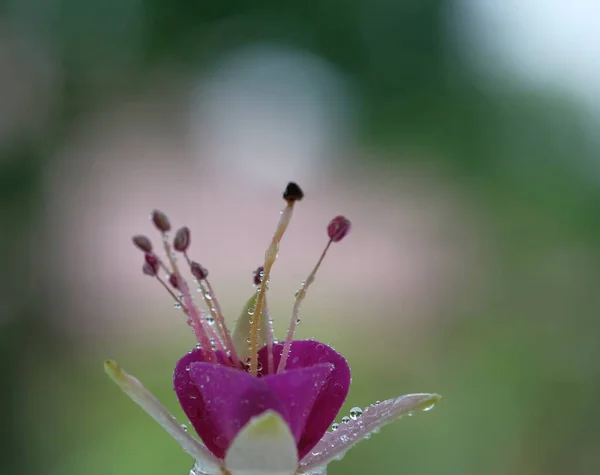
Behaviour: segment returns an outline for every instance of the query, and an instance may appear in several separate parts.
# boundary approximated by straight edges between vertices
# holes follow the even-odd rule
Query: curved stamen
[[[329,240],[315,266],[300,289],[296,294],[294,306],[292,312],[292,316],[282,351],[281,358],[277,369],[277,373],[284,372],[296,327],[300,320],[300,306],[305,297],[309,287],[314,282],[315,276],[322,263],[329,248],[333,242],[338,242],[344,238],[350,230],[351,224],[349,220],[342,216],[338,216],[331,220],[327,228],[327,232]]]
[[[212,362],[216,362],[216,356],[214,353],[212,345],[198,309],[195,306],[192,299],[187,282],[183,278],[180,272],[175,259],[173,257],[172,251],[165,232],[163,230],[163,243],[166,254],[172,269],[172,273],[176,276],[178,284],[178,290],[181,292],[187,313],[192,322],[192,327],[195,332],[195,327],[201,328],[202,330],[199,335],[201,340],[200,343],[205,350],[210,361]]]
[[[254,316],[250,330],[250,365],[249,370],[251,374],[256,375],[258,366],[258,334],[260,318],[262,313],[271,269],[277,257],[279,244],[284,233],[288,226],[292,216],[295,202],[303,199],[303,193],[297,184],[290,182],[283,193],[283,197],[287,204],[286,208],[281,212],[281,217],[270,245],[265,254],[265,260],[262,281],[259,290],[254,311]]]
[[[300,306],[305,297],[309,287],[314,281],[315,276],[330,246],[333,241],[330,239],[322,253],[317,263],[296,295],[294,305],[292,312],[292,316],[282,351],[281,358],[277,369],[277,373],[282,372],[285,368],[289,354],[295,330],[300,319]]]

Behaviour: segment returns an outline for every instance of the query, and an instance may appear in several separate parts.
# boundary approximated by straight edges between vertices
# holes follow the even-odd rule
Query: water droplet
[[[381,401],[377,400],[375,401],[375,405],[377,405],[381,404]]]
[[[200,343],[197,343],[195,346],[196,349],[199,350],[201,349],[201,347]]]
[[[185,371],[189,372],[190,370],[190,365],[186,365],[188,366],[185,366]]]
[[[187,425],[183,424],[181,424],[181,427],[186,433],[188,429]]]
[[[367,440],[371,438],[371,433],[368,433],[364,435],[363,439]]]
[[[201,287],[197,287],[196,291],[199,293],[201,293],[203,289]]]
[[[174,304],[174,308],[177,309],[181,309],[182,307],[180,303],[176,302]]]
[[[339,424],[337,423],[333,423],[331,427],[332,432],[333,431],[337,431],[339,427]]]
[[[407,415],[408,416],[410,417],[413,416],[413,412],[408,412]]]
[[[301,319],[299,318],[297,318],[296,321],[296,325],[300,324],[301,323]]]
[[[253,316],[254,314],[254,310],[252,307],[250,310],[249,308],[247,312],[249,316]]]
[[[215,321],[215,320],[212,316],[208,315],[210,316],[207,316],[205,320],[206,320],[206,322],[210,325],[214,325]]]
[[[435,407],[435,405],[437,404],[433,403],[428,406],[422,409],[423,412],[427,412],[431,410]]]
[[[354,420],[358,419],[362,414],[363,412],[362,408],[358,407],[353,407],[350,411],[350,418]]]
[[[345,417],[342,417],[341,421],[342,423],[346,423],[350,422],[351,418],[347,416],[343,416]]]

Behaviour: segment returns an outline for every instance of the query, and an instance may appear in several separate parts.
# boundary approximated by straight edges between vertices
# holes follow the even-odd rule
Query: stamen
[[[258,334],[260,317],[263,310],[268,283],[271,269],[277,257],[279,244],[283,235],[289,224],[293,213],[293,208],[296,201],[300,201],[304,196],[302,191],[296,183],[290,182],[283,193],[283,197],[287,204],[286,208],[281,212],[281,217],[270,245],[265,254],[265,258],[263,276],[260,288],[258,294],[254,311],[254,317],[250,329],[250,363],[249,372],[254,375],[257,375],[258,369]]]
[[[268,305],[267,300],[265,295],[265,309],[264,311],[265,315],[266,335],[267,353],[268,363],[267,367],[269,376],[270,375],[274,374],[274,357],[273,353],[274,335],[273,322],[271,314]]]
[[[290,325],[287,332],[286,338],[277,370],[277,373],[284,371],[290,351],[293,338],[297,325],[300,321],[300,306],[305,297],[309,287],[314,282],[315,276],[322,263],[329,248],[333,242],[338,242],[346,236],[350,230],[351,224],[349,220],[342,216],[338,216],[329,223],[327,230],[329,240],[315,266],[299,290],[296,294]]]
[[[208,271],[198,263],[190,259],[186,252],[183,253],[191,269],[192,273],[196,278],[200,291],[201,295],[215,322],[219,335],[227,354],[236,366],[240,364],[230,333],[226,325],[223,312],[212,287],[207,279],[208,275]]]
[[[152,251],[152,244],[150,240],[150,239],[143,235],[137,235],[132,238],[132,240],[135,246],[146,253],[151,253]]]
[[[215,319],[224,339],[225,345],[232,360],[236,364],[243,364],[238,359],[231,335],[230,331],[226,325],[223,313],[219,302],[213,289],[208,279],[205,279],[206,284],[208,292],[212,299],[213,304],[216,311],[217,318]]]
[[[213,363],[217,360],[213,350],[212,345],[206,330],[203,325],[202,319],[198,310],[195,306],[192,299],[187,282],[183,279],[173,255],[166,233],[170,228],[170,224],[166,216],[162,213],[158,211],[154,211],[153,216],[153,222],[163,233],[163,243],[166,254],[172,269],[172,273],[176,276],[179,289],[182,295],[186,310],[192,324],[192,328],[197,327],[202,328],[200,344],[205,350],[208,357]]]
[[[158,256],[152,252],[152,243],[146,236],[140,235],[134,236],[132,240],[135,246],[145,252],[145,260],[142,270],[144,274],[155,277],[171,296],[177,305],[181,307],[188,318],[188,324],[192,327],[198,343],[207,350],[208,357],[214,361],[215,356],[211,353],[214,341],[217,349],[225,351],[219,339],[210,325],[204,326],[201,312],[195,307],[191,298],[187,284],[179,272],[168,243],[166,232],[171,228],[167,216],[156,209],[151,216],[153,223],[162,232],[166,253],[173,270],[168,268]],[[186,250],[190,241],[189,228],[183,228],[178,231],[175,241],[175,247]],[[164,280],[159,277],[158,273],[159,269],[165,270],[170,285],[182,293],[183,302],[171,289]]]
[[[265,325],[264,334],[264,341],[266,342],[268,363],[267,368],[267,374],[274,374],[274,365],[273,346],[275,341],[272,316],[270,312],[266,295],[265,294],[264,313],[264,321]],[[260,265],[253,273],[253,281],[255,286],[260,286],[264,273],[264,267]]]

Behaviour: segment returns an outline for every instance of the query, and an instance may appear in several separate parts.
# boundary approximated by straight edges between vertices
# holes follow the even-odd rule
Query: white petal
[[[286,422],[275,411],[267,411],[260,415],[251,419],[237,435],[228,450],[225,459],[225,468],[233,475],[294,475],[298,468],[298,455],[295,441]]]
[[[436,394],[412,394],[384,401],[374,406],[368,407],[358,419],[339,424],[337,431],[327,432],[311,451],[304,458],[301,463],[301,471],[304,472],[326,464],[335,459],[340,460],[349,448],[384,425],[402,416],[417,410],[429,410],[442,398]]]
[[[128,374],[119,367],[116,362],[110,360],[105,362],[105,371],[115,382],[133,401],[139,405],[157,422],[175,439],[186,452],[197,460],[201,461],[202,465],[208,467],[214,467],[214,473],[220,473],[219,460],[203,445],[193,437],[186,432],[172,414],[135,378]]]

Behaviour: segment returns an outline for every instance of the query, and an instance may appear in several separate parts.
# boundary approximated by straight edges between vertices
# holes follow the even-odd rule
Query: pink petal
[[[313,405],[319,398],[323,389],[327,385],[334,370],[334,364],[324,363],[289,370],[283,373],[257,378],[242,370],[223,365],[218,365],[204,361],[204,355],[201,350],[195,350],[182,358],[177,364],[174,374],[174,386],[179,402],[194,428],[209,450],[217,457],[222,459],[232,441],[250,419],[270,409],[280,414],[286,421],[298,444],[301,440],[309,417],[312,413]]]
[[[307,421],[315,402],[320,395],[323,387],[327,382],[334,368],[332,364],[325,363],[297,369],[274,375],[261,378],[286,408],[287,416],[286,420],[297,443],[301,440]]]
[[[286,372],[295,369],[309,367],[325,363],[333,364],[333,369],[312,407],[301,438],[298,444],[299,457],[302,459],[317,443],[335,419],[348,393],[351,381],[350,369],[345,359],[329,346],[314,340],[292,341],[291,348],[286,367]],[[259,359],[264,372],[268,366],[268,360],[267,347],[259,350]],[[273,345],[274,361],[275,369],[280,361],[283,344]]]
[[[428,410],[439,401],[440,396],[433,394],[412,394],[390,399],[376,405],[368,407],[358,419],[340,424],[336,431],[326,433],[319,442],[301,462],[301,471],[306,471],[316,467],[325,465],[331,461],[342,457],[349,448],[370,434],[384,425],[391,422],[401,416],[417,410]]]
[[[199,435],[210,450],[219,458],[223,458],[227,449],[235,437],[251,418],[260,414],[269,409],[279,413],[284,419],[288,420],[286,408],[269,387],[266,382],[242,370],[204,362],[191,363],[190,378],[198,390],[203,403],[203,410],[190,420]]]

